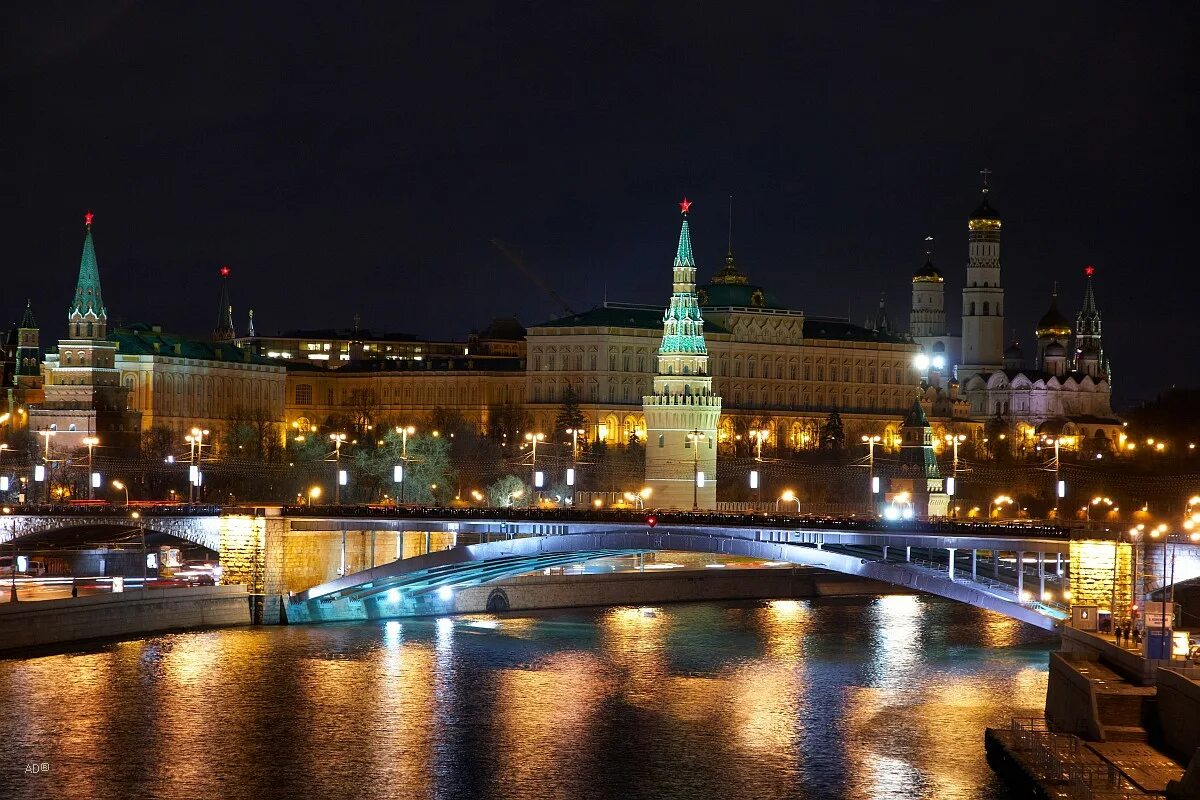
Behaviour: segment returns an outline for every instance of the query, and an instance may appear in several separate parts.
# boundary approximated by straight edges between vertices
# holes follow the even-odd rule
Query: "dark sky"
[[[750,276],[809,314],[869,316],[883,290],[895,321],[906,324],[911,271],[923,261],[923,236],[933,234],[957,331],[968,214],[978,202],[979,169],[992,169],[992,202],[1004,217],[1003,264],[1009,326],[1028,347],[1055,278],[1062,284],[1061,306],[1073,319],[1082,294],[1082,267],[1092,262],[1119,396],[1128,403],[1173,384],[1196,385],[1197,309],[1197,6],[1183,3],[992,3],[982,10],[960,2],[778,4],[462,3],[29,3],[4,25],[3,72],[9,184],[0,228],[5,246],[0,320],[17,318],[31,296],[47,342],[63,333],[78,262],[84,210],[91,208],[105,297],[112,318],[159,322],[176,331],[209,332],[216,318],[218,266],[230,264],[237,325],[252,305],[260,333],[298,327],[349,326],[356,312],[367,327],[458,339],[496,315],[516,314],[527,325],[558,315],[556,305],[490,246],[498,236],[580,310],[609,299],[661,303],[667,297],[681,196],[692,198],[693,235],[702,279],[720,267],[725,248],[727,196],[734,194],[734,251]]]

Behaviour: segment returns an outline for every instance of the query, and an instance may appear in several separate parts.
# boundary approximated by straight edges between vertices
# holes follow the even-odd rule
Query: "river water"
[[[889,596],[835,600],[711,603],[194,632],[97,645],[80,652],[0,661],[0,797],[129,798],[498,798],[1008,798],[984,760],[983,729],[1018,715],[1040,715],[1045,695],[1048,653],[1057,638],[1006,618],[931,597]]]

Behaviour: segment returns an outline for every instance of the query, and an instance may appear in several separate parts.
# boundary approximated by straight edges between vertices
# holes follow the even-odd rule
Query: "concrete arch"
[[[541,569],[600,558],[656,551],[678,551],[712,553],[822,568],[905,587],[991,610],[1045,629],[1054,629],[1058,619],[977,585],[898,564],[875,561],[818,547],[813,543],[781,540],[788,532],[759,532],[755,539],[687,532],[614,530],[605,532],[533,536],[470,545],[398,561],[331,581],[296,595],[289,618],[316,620],[326,618],[329,602],[359,603],[424,595],[446,588],[459,589]]]

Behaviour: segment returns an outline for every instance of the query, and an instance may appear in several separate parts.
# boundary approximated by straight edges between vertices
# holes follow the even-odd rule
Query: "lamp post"
[[[189,503],[195,503],[198,471],[198,465],[202,460],[203,454],[202,449],[204,445],[203,438],[211,432],[207,429],[201,429],[193,426],[189,434],[185,436],[185,440],[189,445],[190,454],[189,479]]]
[[[693,429],[692,431],[688,432],[687,437],[690,443],[694,453],[693,495],[693,510],[698,510],[698,490],[700,482],[700,475],[698,467],[698,463],[700,442],[706,440],[707,435],[697,429]]]
[[[530,507],[536,506],[538,495],[538,488],[536,463],[537,453],[537,445],[539,441],[543,441],[546,436],[542,433],[535,433],[531,432],[525,434],[525,439],[531,443],[532,450],[531,467],[531,485],[533,488],[530,499]]]
[[[343,442],[347,440],[347,435],[343,433],[331,433],[329,436],[330,440],[334,442],[335,448],[333,458],[335,465],[334,488],[335,486],[335,505],[340,505],[340,489],[342,481],[342,472],[340,468],[340,449]]]
[[[575,487],[578,477],[577,467],[578,459],[578,438],[582,435],[586,435],[586,430],[582,428],[572,428],[565,431],[572,435],[572,459],[568,483],[571,493],[571,505],[575,506]]]
[[[1000,507],[1003,505],[1011,505],[1014,501],[1012,497],[1005,495],[999,495],[992,500],[989,506],[990,510],[989,515],[990,518],[994,510],[995,515],[998,516]]]
[[[763,442],[769,438],[770,434],[768,429],[755,429],[749,430],[749,437],[754,440],[756,453],[755,458],[756,461],[762,461],[762,450]]]
[[[50,503],[50,460],[49,453],[50,441],[57,433],[55,429],[39,430],[37,433],[44,438],[44,445],[43,468],[45,472],[46,494],[46,502]]]
[[[144,598],[147,587],[147,557],[146,546],[145,527],[141,520],[141,514],[137,511],[131,512],[131,517],[138,526],[140,535],[141,545],[141,564],[143,573],[141,587]]]
[[[311,507],[315,501],[321,496],[322,491],[319,486],[314,486],[309,489],[307,496],[308,498],[308,505]]]
[[[778,513],[781,502],[795,502],[797,507],[795,513],[800,514],[800,500],[791,489],[784,491],[776,502],[776,510]]]
[[[402,452],[401,459],[403,467],[407,467],[407,439],[409,435],[414,434],[416,430],[413,425],[395,427],[395,431],[402,436]],[[405,501],[405,490],[404,471],[402,468],[400,476],[401,478],[400,482],[399,502],[402,506]]]
[[[874,459],[873,452],[873,447],[881,441],[880,435],[862,435],[861,440],[868,445],[868,508],[874,510],[874,495],[876,491],[873,468]]]
[[[1112,500],[1107,497],[1096,496],[1091,499],[1088,505],[1084,506],[1085,516],[1085,521],[1090,522],[1090,507],[1097,506],[1103,504],[1109,507],[1113,506]]]
[[[958,470],[958,450],[959,446],[967,437],[963,434],[946,434],[943,439],[952,446],[953,455],[952,466],[952,478],[951,491],[947,492],[953,498],[956,494],[958,486],[957,472]],[[957,514],[953,499],[952,499],[950,509],[952,518],[956,518]]]
[[[16,541],[16,529],[15,520],[11,518],[12,510],[9,506],[4,506],[3,513],[11,519],[10,526],[10,539],[12,546],[11,566],[10,602],[17,602],[16,575],[17,558]]]
[[[87,481],[88,487],[88,500],[94,500],[95,488],[93,480],[93,449],[99,443],[99,439],[93,436],[88,436],[83,439],[83,443],[88,447],[88,477]]]
[[[127,485],[123,482],[119,480],[112,480],[112,486],[119,490],[123,490],[125,494],[125,506],[129,506],[129,494]]]

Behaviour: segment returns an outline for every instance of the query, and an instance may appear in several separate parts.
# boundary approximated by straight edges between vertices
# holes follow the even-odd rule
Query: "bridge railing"
[[[12,514],[30,516],[66,516],[126,518],[134,511],[145,517],[172,517],[216,516],[221,514],[222,508],[216,505],[161,503],[141,501],[133,501],[127,505],[123,504],[28,504],[8,506]]]
[[[985,536],[1031,537],[1071,539],[1068,528],[1028,521],[984,522],[934,518],[888,521],[875,516],[852,515],[842,516],[805,514],[667,510],[504,508],[471,507],[462,508],[380,505],[281,506],[280,513],[284,517],[363,518],[530,523],[563,522],[635,524],[682,525],[731,527],[755,527],[779,529],[815,529],[849,532],[873,532],[928,534],[963,537]]]

